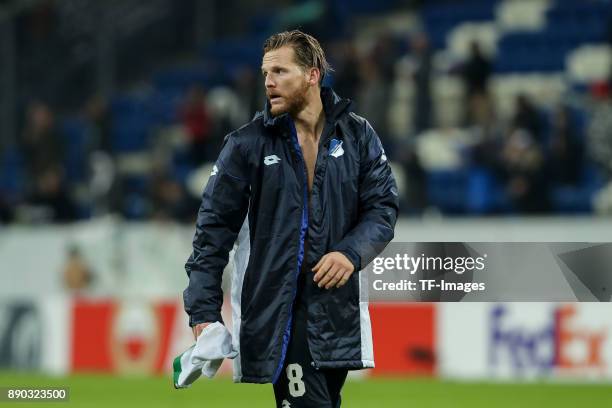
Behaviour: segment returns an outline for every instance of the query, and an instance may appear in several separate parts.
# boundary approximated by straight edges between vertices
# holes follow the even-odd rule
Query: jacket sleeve
[[[365,136],[360,147],[359,202],[359,218],[355,227],[332,249],[343,253],[353,264],[356,271],[362,270],[380,253],[393,238],[399,206],[397,186],[385,153],[379,138],[369,123],[365,120]]]
[[[189,316],[190,326],[205,322],[222,321],[221,312],[223,297],[221,286],[223,271],[228,262],[228,257],[247,213],[250,187],[248,179],[248,165],[243,147],[237,140],[238,136],[231,134],[225,138],[223,147],[204,190],[201,204],[198,214],[192,252],[186,263],[185,268],[190,281],[183,294],[185,310]]]

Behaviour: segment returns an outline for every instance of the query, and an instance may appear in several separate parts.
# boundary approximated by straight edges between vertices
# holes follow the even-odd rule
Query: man
[[[340,391],[349,369],[360,369],[374,366],[365,274],[359,273],[392,239],[398,208],[396,185],[379,139],[368,122],[350,111],[350,102],[339,98],[332,90],[321,86],[322,79],[330,69],[318,40],[297,30],[273,35],[265,42],[262,69],[268,99],[264,110],[249,123],[228,135],[204,192],[197,223],[192,253],[186,265],[190,283],[184,294],[185,307],[196,337],[212,322],[221,321],[220,309],[222,304],[221,277],[234,241],[238,238],[232,282],[233,346],[240,353],[234,360],[234,378],[236,382],[273,383],[277,407],[339,407]]]

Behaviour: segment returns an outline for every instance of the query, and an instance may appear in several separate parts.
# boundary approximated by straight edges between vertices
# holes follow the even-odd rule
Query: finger
[[[345,270],[341,267],[339,267],[337,271],[334,275],[325,286],[326,289],[329,289],[333,287],[339,282],[343,275]]]
[[[314,281],[317,282],[324,276],[326,275],[326,274],[333,264],[331,260],[327,258],[319,268],[313,278]]]
[[[324,255],[312,269],[313,272],[317,272],[317,271],[321,266],[326,259],[327,259],[327,255]]]
[[[333,275],[329,275],[334,269],[334,273],[337,267],[334,263],[330,261],[328,265],[324,265],[317,274],[319,275],[316,282],[317,282],[318,286],[321,287],[325,285]]]
[[[352,274],[348,271],[345,271],[342,276],[338,283],[337,282],[336,288],[339,288],[345,285],[348,281],[351,275]]]
[[[318,285],[320,287],[326,286],[334,277],[338,272],[340,270],[340,266],[336,264],[332,264],[326,274],[319,280]]]

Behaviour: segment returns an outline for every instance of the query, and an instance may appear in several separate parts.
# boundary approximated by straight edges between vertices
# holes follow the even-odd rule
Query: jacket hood
[[[351,111],[353,103],[351,100],[339,96],[329,87],[321,87],[321,98],[326,117],[326,122],[335,122],[338,117],[346,111]],[[289,117],[288,112],[278,116],[273,116],[270,111],[270,103],[267,99],[263,112],[259,112],[255,117],[263,115],[264,122],[264,126],[271,127],[279,125],[286,122]]]

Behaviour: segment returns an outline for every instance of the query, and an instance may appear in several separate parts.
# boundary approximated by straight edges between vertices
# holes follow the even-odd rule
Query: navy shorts
[[[307,314],[303,281],[305,277],[301,276],[300,283],[293,312],[292,331],[283,368],[278,380],[273,386],[277,408],[340,408],[341,400],[340,393],[348,373],[348,369],[319,369],[314,367],[307,339]]]

